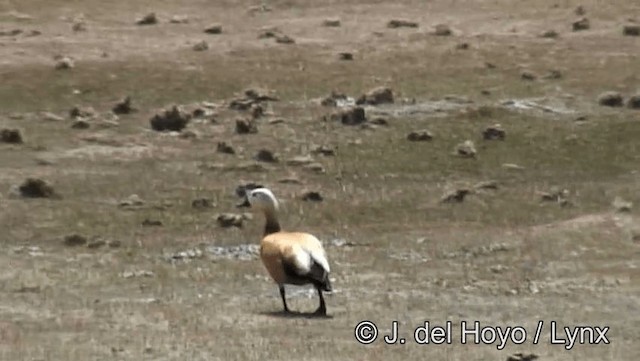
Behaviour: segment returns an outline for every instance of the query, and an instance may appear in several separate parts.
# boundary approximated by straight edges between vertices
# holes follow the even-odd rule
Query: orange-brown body
[[[315,237],[307,233],[297,232],[277,232],[265,236],[261,242],[260,253],[263,264],[274,281],[279,284],[292,284],[296,285],[313,284],[320,284],[323,289],[330,290],[331,286],[328,277],[330,271],[322,245]]]

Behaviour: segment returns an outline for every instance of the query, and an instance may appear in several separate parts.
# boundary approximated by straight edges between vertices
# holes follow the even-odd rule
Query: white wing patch
[[[313,259],[317,263],[328,273],[330,273],[330,267],[324,250],[320,241],[315,237],[311,235],[308,236],[316,246],[308,250],[305,246],[305,249]]]
[[[311,268],[311,257],[308,251],[299,245],[296,244],[292,246],[292,250],[294,255],[294,262],[296,267],[300,272],[301,274],[305,274],[309,272]]]
[[[314,239],[315,243],[317,242],[317,246],[312,248],[313,247],[307,247],[303,244],[297,244],[293,246],[293,252],[295,256],[295,262],[298,269],[303,273],[311,272],[312,261],[318,264],[328,273],[330,273],[330,267],[325,253],[320,242],[316,239]]]

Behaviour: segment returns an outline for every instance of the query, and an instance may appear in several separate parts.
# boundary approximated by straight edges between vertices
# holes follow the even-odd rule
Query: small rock
[[[418,27],[418,23],[404,19],[392,19],[387,23],[387,27],[390,28],[402,28],[400,27],[416,28]]]
[[[585,8],[581,5],[580,5],[575,8],[574,13],[578,16],[582,16],[586,14],[586,12]]]
[[[326,27],[340,27],[341,25],[341,20],[336,18],[331,18],[333,19],[327,19],[323,20],[322,25]]]
[[[514,355],[508,356],[506,361],[533,361],[539,358],[538,357],[538,356],[534,354],[515,353]]]
[[[509,170],[523,170],[526,168],[517,164],[509,163],[505,163],[501,165],[502,167],[503,168]]]
[[[449,36],[453,34],[453,32],[451,28],[448,25],[444,24],[438,24],[437,26],[436,24],[434,31],[434,35],[439,36]]]
[[[184,15],[174,15],[170,18],[169,22],[173,24],[187,24],[189,23],[189,19],[188,16]]]
[[[41,116],[43,120],[50,121],[60,121],[64,120],[64,118],[60,116],[50,112],[44,112],[39,115]]]
[[[152,12],[136,20],[136,24],[139,25],[153,25],[158,23],[158,19],[155,13],[153,12]]]
[[[418,131],[413,131],[408,134],[407,136],[407,140],[415,142],[420,141],[429,141],[433,139],[433,136],[431,132],[427,130],[416,130]]]
[[[255,122],[256,121],[245,119],[237,119],[236,121],[236,125],[235,129],[237,134],[254,134],[258,132],[257,126]]]
[[[342,52],[338,53],[338,58],[341,60],[347,61],[351,61],[355,59],[354,58],[353,53],[349,52]]]
[[[118,204],[119,207],[127,208],[132,207],[140,207],[144,205],[145,201],[140,197],[136,194],[133,194],[128,197],[120,201]]]
[[[474,187],[475,189],[480,190],[497,190],[498,188],[498,183],[495,181],[482,181],[484,182],[477,183]]]
[[[71,69],[75,67],[75,63],[72,58],[67,57],[63,57],[59,59],[58,59],[55,65],[55,69],[62,70]]]
[[[509,269],[508,267],[501,264],[497,264],[499,265],[494,265],[489,267],[489,270],[494,273],[498,274],[503,273]]]
[[[13,129],[3,128],[5,129],[0,129],[0,142],[4,143],[15,144],[22,144],[23,142],[23,137],[21,132],[17,129]]]
[[[330,115],[330,119],[333,121],[340,121],[344,125],[359,125],[367,121],[364,108],[358,106],[354,107],[350,107],[342,109]]]
[[[311,171],[317,173],[325,173],[325,169],[323,165],[321,163],[315,162],[303,166],[303,169]]]
[[[323,146],[319,146],[312,150],[312,153],[315,154],[320,154],[324,156],[334,156],[335,154],[335,150],[332,148],[325,145],[321,145]]]
[[[117,240],[111,240],[107,242],[107,245],[111,248],[117,248],[121,247],[122,244],[121,241]]]
[[[588,30],[590,27],[590,23],[588,19],[589,18],[584,17],[577,20],[572,23],[572,27],[573,31],[581,31]]]
[[[393,92],[390,88],[381,86],[370,90],[370,91],[360,97],[356,102],[357,105],[367,104],[370,105],[375,105],[387,103],[394,103],[394,99]]]
[[[128,114],[132,113],[135,109],[132,106],[132,101],[130,96],[127,96],[119,102],[112,108],[112,112],[117,115]]]
[[[314,191],[308,191],[303,194],[301,198],[304,201],[321,202],[324,200],[323,199],[322,195],[318,192]]]
[[[121,274],[123,278],[144,277],[153,277],[155,276],[154,272],[146,270],[140,270],[138,271],[126,271]]]
[[[598,103],[602,106],[615,107],[619,107],[623,106],[624,101],[623,97],[619,92],[613,91],[608,91],[601,94],[598,98]]]
[[[389,124],[386,118],[378,117],[376,117],[369,122],[372,124],[382,126],[388,126]]]
[[[90,128],[90,123],[86,120],[82,119],[78,119],[74,121],[71,126],[72,129],[78,129],[82,130]]]
[[[640,109],[640,94],[635,94],[637,95],[633,95],[628,99],[627,103],[627,107],[630,109]]]
[[[250,15],[254,15],[256,13],[263,13],[270,12],[273,10],[269,6],[265,4],[260,4],[262,5],[257,5],[249,7],[248,12]]]
[[[625,201],[625,200],[619,197],[616,197],[613,202],[612,204],[616,211],[616,212],[623,213],[627,213],[631,212],[633,204],[633,203],[629,201]]]
[[[222,25],[218,24],[214,24],[204,29],[204,32],[208,34],[221,34],[222,32]]]
[[[242,228],[245,219],[242,215],[230,213],[225,213],[219,215],[216,219],[219,226],[225,228],[233,227]]]
[[[495,124],[495,125],[487,127],[483,132],[483,138],[486,140],[504,140],[506,136],[506,133],[500,124]]]
[[[78,246],[87,244],[87,238],[81,235],[77,234],[72,234],[64,237],[64,244],[68,246]]]
[[[291,37],[287,35],[281,34],[277,34],[275,37],[275,39],[276,43],[285,44],[294,44],[295,42],[295,40]]]
[[[19,35],[23,33],[23,30],[19,29],[12,29],[14,30],[0,31],[0,36],[15,36]]]
[[[549,70],[549,71],[544,77],[544,79],[551,79],[553,80],[562,78],[562,73],[558,70]]]
[[[461,50],[466,50],[470,48],[470,47],[469,43],[465,42],[464,42],[456,45],[456,49]]]
[[[203,40],[202,40],[193,45],[192,49],[195,51],[205,51],[209,49],[209,46],[207,42]]]
[[[87,248],[92,249],[96,249],[104,246],[108,243],[106,241],[100,238],[97,238],[92,240],[87,243]]]
[[[286,161],[286,164],[292,166],[302,166],[314,163],[314,159],[310,156],[296,156]]]
[[[236,153],[234,148],[233,148],[231,144],[228,143],[223,141],[224,142],[218,142],[217,147],[217,152],[220,153],[228,154],[232,154],[232,155]]]
[[[441,199],[441,203],[459,203],[463,202],[465,197],[472,192],[468,189],[464,188],[461,189],[457,189],[453,191],[446,193]]]
[[[207,198],[197,198],[199,199],[194,199],[191,204],[192,208],[201,210],[204,209],[213,208],[215,205],[212,200],[211,200]]]
[[[150,124],[152,129],[156,131],[175,131],[179,132],[183,130],[191,119],[191,114],[184,111],[178,106],[173,106],[171,109],[163,111],[162,113],[154,115],[150,120]]]
[[[466,140],[466,141],[456,146],[456,154],[462,157],[470,158],[474,158],[476,156],[477,152],[475,146],[475,144],[470,140]]]
[[[566,189],[561,189],[557,187],[552,187],[552,189],[548,192],[539,192],[542,201],[548,201],[562,203],[567,197],[569,195],[569,191]]]
[[[181,139],[196,139],[199,137],[199,133],[195,132],[197,131],[190,130],[186,130],[179,133],[178,136]]]
[[[544,38],[555,39],[559,37],[559,33],[557,31],[553,30],[547,30],[540,34],[540,37]]]
[[[349,101],[349,97],[345,94],[334,91],[332,91],[330,95],[323,99],[322,99],[320,103],[322,106],[333,107],[339,106],[339,104],[345,104]]]
[[[37,178],[27,178],[18,188],[19,193],[22,197],[29,198],[55,198],[57,195],[52,186],[45,181],[41,179]]]
[[[465,96],[454,95],[450,94],[451,95],[446,95],[442,98],[448,102],[455,104],[471,104],[474,102]]]
[[[636,24],[628,24],[623,26],[623,35],[628,36],[640,36],[640,25]]]
[[[265,28],[261,29],[258,35],[258,39],[274,38],[280,34],[280,30],[276,28],[272,27],[270,28]]]
[[[144,226],[148,227],[151,226],[162,226],[163,224],[161,221],[157,220],[152,220],[147,218],[141,223],[143,227]]]
[[[247,98],[252,100],[255,102],[274,101],[278,101],[279,99],[275,94],[274,96],[274,91],[268,89],[260,88],[249,88],[244,90],[244,94]]]
[[[204,118],[208,116],[212,117],[213,113],[208,109],[205,107],[203,107],[198,106],[193,109],[191,113],[194,118]],[[211,119],[213,124],[214,122],[215,124],[215,119]]]
[[[87,31],[87,27],[85,22],[81,21],[77,21],[79,22],[74,22],[74,24],[72,26],[72,31],[77,32],[82,32]]]
[[[278,182],[278,183],[287,184],[294,184],[298,185],[302,184],[302,182],[299,178],[292,176],[291,177],[287,177],[279,179]]]
[[[271,151],[266,149],[260,149],[256,154],[254,158],[258,161],[270,163],[277,163],[278,159],[275,154]]]
[[[220,164],[209,165],[208,169],[213,170],[230,170],[250,172],[265,172],[271,170],[271,168],[267,166],[260,162],[254,161],[246,161],[234,165],[230,165]]]
[[[237,99],[233,99],[229,104],[229,108],[234,110],[243,111],[249,110],[251,107],[255,102],[253,99],[239,98]]]
[[[525,70],[526,71],[521,72],[521,79],[526,80],[532,81],[537,79],[537,77],[533,72]]]
[[[94,109],[90,107],[83,107],[75,106],[69,111],[69,115],[72,119],[81,118],[89,118],[93,117],[97,114],[96,113]]]
[[[255,119],[259,118],[263,116],[265,112],[263,107],[259,104],[255,103],[250,106],[249,110],[252,118]]]

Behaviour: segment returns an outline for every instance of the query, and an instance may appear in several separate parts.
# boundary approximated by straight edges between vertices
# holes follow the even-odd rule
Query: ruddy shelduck
[[[332,292],[332,286],[329,278],[330,268],[325,251],[320,241],[314,236],[308,233],[283,231],[278,220],[279,203],[272,191],[266,188],[258,188],[251,190],[247,190],[246,195],[251,208],[255,211],[261,212],[265,218],[264,234],[260,246],[260,257],[265,267],[272,278],[278,285],[284,308],[285,313],[291,312],[287,305],[285,294],[285,284],[298,285],[313,285],[318,293],[320,304],[314,315],[326,316],[326,306],[322,291]]]

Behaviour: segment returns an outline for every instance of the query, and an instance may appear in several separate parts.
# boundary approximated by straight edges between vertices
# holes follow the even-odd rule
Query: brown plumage
[[[310,284],[314,286],[318,293],[320,304],[315,314],[326,315],[326,307],[322,291],[332,291],[332,286],[329,279],[330,267],[324,250],[320,241],[314,236],[308,233],[282,231],[277,217],[278,207],[278,201],[270,190],[266,188],[258,188],[247,192],[247,199],[252,208],[263,213],[266,221],[260,249],[261,260],[273,280],[278,284],[285,312],[290,312],[286,302],[284,284],[299,285],[305,285]]]

